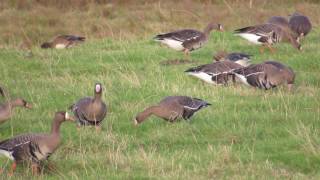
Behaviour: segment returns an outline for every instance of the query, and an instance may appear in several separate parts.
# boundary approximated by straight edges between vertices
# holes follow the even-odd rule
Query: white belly
[[[186,48],[183,47],[182,42],[170,39],[163,39],[165,40],[161,40],[160,42],[177,51],[182,51]]]
[[[58,49],[62,49],[66,48],[66,45],[64,44],[56,44],[55,48]]]
[[[208,73],[200,72],[188,72],[189,75],[196,77],[210,84],[217,84],[212,80],[212,76],[207,74]]]
[[[252,43],[257,44],[263,44],[257,40],[262,37],[260,36],[258,36],[254,34],[244,33],[240,33],[242,34],[238,34],[239,36],[247,40]]]
[[[243,83],[249,86],[251,85],[249,83],[248,85],[247,79],[244,75],[238,74],[236,74],[236,77]]]

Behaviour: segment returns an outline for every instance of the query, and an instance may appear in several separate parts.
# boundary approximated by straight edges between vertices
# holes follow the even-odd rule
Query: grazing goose
[[[142,112],[138,113],[138,114],[134,120],[134,124],[137,125],[141,123],[145,120],[152,115],[154,115],[163,119],[167,121],[172,122],[176,121],[178,118],[182,118],[186,120],[190,118],[193,114],[201,109],[210,105],[212,105],[211,104],[207,102],[200,99],[190,97],[186,96],[169,96],[160,101],[161,102],[157,105],[151,106],[147,108]]]
[[[266,90],[276,87],[282,84],[287,84],[288,89],[291,91],[294,83],[295,78],[295,74],[291,68],[284,65],[278,62],[274,61],[267,61],[260,64],[253,65],[235,70],[233,72],[244,84]]]
[[[16,107],[24,107],[29,109],[33,107],[32,106],[31,104],[26,102],[24,99],[18,98],[14,100],[12,100],[10,101],[0,105],[0,124],[4,122],[9,119],[12,115],[13,113],[13,109]]]
[[[235,30],[235,34],[240,36],[255,44],[257,44],[264,45],[260,48],[260,52],[262,53],[265,46],[269,48],[271,52],[274,52],[274,49],[270,46],[276,43],[284,41],[289,42],[291,43],[293,47],[298,48],[296,49],[301,50],[301,46],[294,34],[292,32],[282,28],[276,25],[268,23],[269,24],[264,24],[253,26],[251,26]]]
[[[40,162],[47,159],[58,147],[60,143],[60,126],[63,122],[67,120],[74,121],[74,119],[66,112],[56,112],[51,128],[51,134],[36,134],[38,133],[23,134],[0,142],[0,154],[7,156],[10,159],[14,161],[11,167],[11,171],[10,171],[9,175],[13,175],[16,168],[17,163],[26,162],[31,163],[32,169],[32,174],[38,174],[39,172]]]
[[[236,52],[232,53],[228,53],[224,51],[220,51],[213,57],[214,61],[222,61],[227,60],[232,61],[243,66],[247,66],[250,65],[250,57],[253,56],[248,54]]]
[[[277,25],[283,28],[291,28],[289,27],[289,23],[288,21],[285,17],[279,16],[274,16],[270,17],[267,21],[267,23],[268,23],[272,24]]]
[[[158,41],[177,51],[184,51],[185,55],[188,55],[190,51],[192,51],[202,47],[208,40],[210,32],[214,29],[218,30],[219,31],[223,31],[223,26],[220,24],[213,23],[209,23],[203,32],[197,30],[189,29],[185,29],[172,32],[163,34],[156,35],[154,38],[155,41]]]
[[[312,27],[312,25],[308,17],[300,14],[298,13],[294,13],[289,19],[289,23],[291,30],[298,34],[299,38],[303,38],[305,36],[311,31]]]
[[[72,35],[60,35],[56,37],[51,40],[53,41],[43,43],[41,46],[41,48],[52,48],[61,49],[73,47],[75,45],[85,41],[85,37],[78,36]]]
[[[78,123],[78,127],[81,125],[91,125],[96,127],[96,130],[100,131],[101,129],[101,123],[102,121],[105,117],[107,113],[107,107],[105,103],[103,102],[102,97],[102,86],[100,83],[96,83],[95,86],[94,93],[94,97],[86,97],[81,99],[70,107],[77,119]]]
[[[233,74],[230,74],[233,70],[244,67],[234,62],[227,60],[225,61],[218,61],[214,62],[211,64],[206,64],[191,68],[185,71],[187,74],[198,78],[206,82],[206,83],[218,85],[220,84],[224,84],[225,86],[229,80],[229,79],[231,75],[233,81],[235,81],[235,78]]]

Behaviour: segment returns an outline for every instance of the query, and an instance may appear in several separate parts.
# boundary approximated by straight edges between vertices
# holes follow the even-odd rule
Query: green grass
[[[61,129],[63,140],[61,146],[49,159],[56,167],[55,171],[44,170],[40,177],[46,179],[106,179],[143,179],[147,178],[162,179],[220,179],[224,178],[237,179],[318,179],[320,175],[320,122],[320,73],[318,37],[319,29],[315,29],[303,42],[303,51],[299,52],[288,44],[277,44],[277,54],[259,54],[258,47],[252,45],[228,32],[222,33],[213,33],[209,43],[203,48],[192,53],[191,57],[200,64],[211,62],[213,54],[220,49],[246,52],[254,55],[253,62],[257,63],[269,59],[275,59],[293,68],[297,72],[295,92],[290,94],[283,88],[266,91],[250,88],[239,84],[226,87],[209,85],[184,74],[184,70],[197,64],[188,64],[172,66],[160,66],[159,62],[183,57],[182,53],[163,47],[149,39],[115,41],[110,39],[93,40],[72,49],[64,50],[44,50],[36,48],[32,49],[33,57],[26,57],[25,52],[13,49],[0,49],[1,84],[10,90],[11,97],[23,97],[35,106],[32,110],[17,108],[12,120],[0,125],[0,136],[1,140],[26,132],[45,132],[49,131],[54,112],[65,109],[79,98],[93,94],[94,82],[101,82],[105,89],[103,96],[108,105],[109,112],[103,124],[103,131],[99,134],[92,128],[85,128],[78,132],[74,123],[64,123]],[[197,113],[190,122],[181,121],[176,123],[169,123],[153,116],[138,127],[134,127],[132,120],[136,114],[148,106],[156,103],[168,95],[186,95],[205,99],[213,105]],[[29,169],[20,166],[12,179],[26,179],[32,177]],[[0,156],[0,167],[5,169],[0,178],[5,179],[11,162],[5,158]]]

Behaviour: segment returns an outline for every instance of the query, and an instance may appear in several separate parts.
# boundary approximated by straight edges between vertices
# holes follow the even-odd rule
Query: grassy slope
[[[55,111],[64,110],[73,102],[79,98],[93,93],[94,82],[102,82],[105,87],[104,98],[109,106],[109,114],[103,125],[102,134],[93,133],[94,129],[87,129],[77,132],[74,124],[66,123],[62,126],[63,141],[61,146],[50,159],[57,169],[56,171],[44,171],[43,177],[48,179],[63,178],[82,179],[102,177],[117,178],[157,178],[162,177],[175,179],[190,178],[200,179],[230,177],[236,178],[287,177],[302,178],[319,177],[320,159],[319,125],[320,109],[320,78],[318,61],[320,54],[317,44],[319,29],[312,32],[303,44],[304,51],[300,53],[287,44],[277,45],[278,50],[276,54],[267,53],[260,55],[257,47],[253,46],[229,33],[214,33],[208,45],[193,53],[191,57],[201,63],[210,63],[213,52],[221,48],[246,52],[254,55],[253,62],[260,62],[265,59],[276,59],[291,66],[297,73],[295,93],[290,94],[281,89],[266,91],[251,89],[241,85],[222,87],[210,86],[196,79],[187,76],[182,72],[187,68],[195,65],[160,66],[158,62],[182,57],[181,53],[162,47],[148,39],[136,41],[115,41],[108,39],[97,41],[89,41],[81,46],[68,50],[47,50],[33,49],[33,58],[25,58],[23,52],[10,49],[0,51],[0,70],[1,82],[9,89],[14,97],[23,97],[34,104],[34,110],[17,109],[12,120],[0,126],[0,140],[4,139],[23,132],[41,132],[48,131]],[[198,113],[188,122],[183,121],[172,124],[153,117],[138,127],[133,127],[132,118],[147,106],[157,102],[167,95],[187,95],[202,98],[214,104]],[[30,171],[20,167],[13,179],[23,179],[30,176]],[[0,157],[0,167],[8,169],[10,163],[5,157]],[[3,174],[0,178],[6,178]]]

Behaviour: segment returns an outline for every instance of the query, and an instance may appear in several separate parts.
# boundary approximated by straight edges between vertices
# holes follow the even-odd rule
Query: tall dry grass
[[[269,17],[273,15],[279,15],[286,16],[295,11],[299,11],[309,16],[316,27],[320,23],[319,1],[312,1],[284,0],[280,1],[274,0],[254,0],[250,1],[240,0],[204,0],[194,1],[190,0],[176,1],[162,0],[164,1],[128,1],[122,0],[118,1],[112,0],[67,0],[63,1],[55,0],[8,0],[0,2],[0,23],[1,21],[0,37],[1,47],[13,46],[23,48],[29,48],[36,46],[58,34],[77,34],[86,36],[90,39],[99,38],[131,39],[151,36],[156,33],[186,27],[202,29],[208,22],[213,20],[223,24],[229,30],[246,25],[264,22]]]

